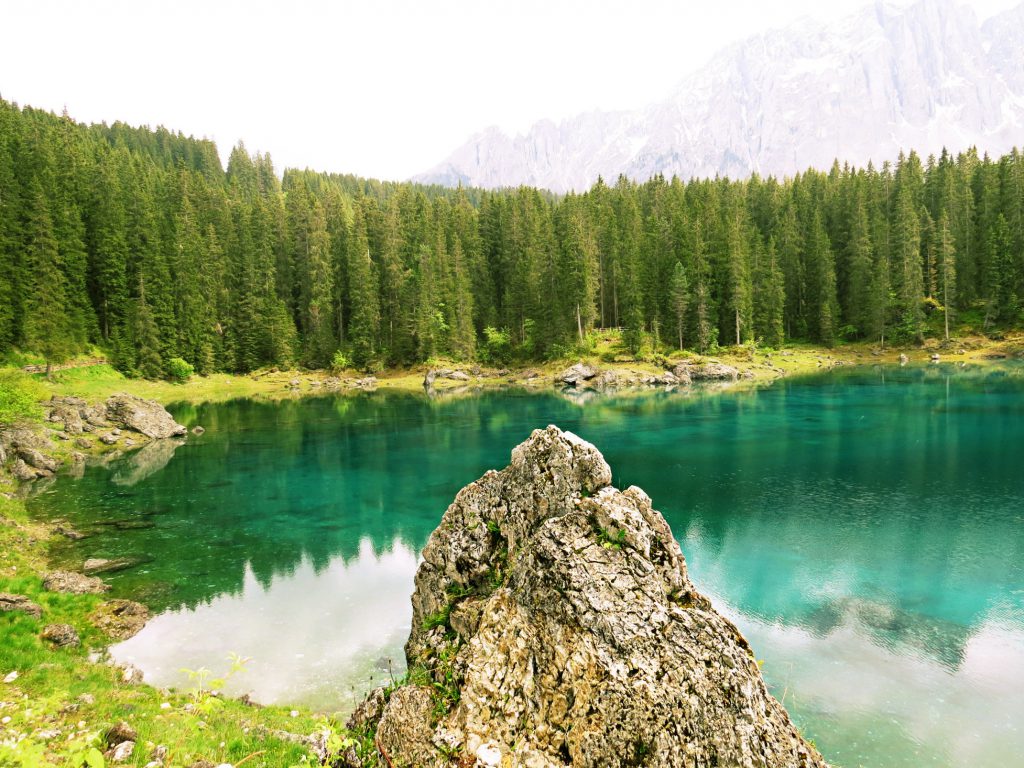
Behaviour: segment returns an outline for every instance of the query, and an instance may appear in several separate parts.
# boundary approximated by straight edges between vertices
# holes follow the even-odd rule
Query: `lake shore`
[[[105,363],[70,368],[54,373],[52,380],[41,383],[57,397],[76,396],[93,402],[121,391],[165,404],[219,402],[240,398],[281,399],[332,392],[355,393],[370,390],[422,393],[427,372],[446,368],[466,375],[457,379],[436,378],[431,385],[434,391],[494,388],[515,386],[533,389],[553,386],[557,375],[576,362],[583,362],[627,380],[639,380],[660,375],[679,362],[720,362],[738,369],[741,385],[763,384],[783,377],[813,373],[842,365],[899,364],[904,355],[909,364],[927,364],[937,355],[940,361],[979,364],[1024,356],[1024,332],[998,340],[977,336],[942,342],[930,338],[923,346],[879,348],[869,343],[854,343],[828,348],[804,344],[789,345],[777,350],[751,347],[724,347],[712,356],[681,352],[650,359],[634,359],[614,347],[597,354],[562,360],[504,366],[485,366],[448,360],[438,360],[406,368],[391,368],[372,374],[349,369],[338,371],[298,369],[268,369],[240,375],[221,373],[193,377],[185,383],[126,378]]]

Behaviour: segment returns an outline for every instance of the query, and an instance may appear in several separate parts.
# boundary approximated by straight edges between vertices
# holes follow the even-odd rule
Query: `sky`
[[[145,0],[0,0],[0,97],[57,112],[65,108],[78,121],[159,125],[215,140],[223,158],[240,139],[250,151],[270,152],[277,169],[301,167],[387,179],[404,179],[433,167],[476,131],[492,125],[520,133],[540,118],[560,119],[589,109],[634,109],[664,97],[684,75],[700,66],[724,45],[805,17],[831,20],[865,6],[865,0],[621,0],[364,0],[360,2],[219,0],[156,2]],[[970,0],[981,19],[1020,0]]]

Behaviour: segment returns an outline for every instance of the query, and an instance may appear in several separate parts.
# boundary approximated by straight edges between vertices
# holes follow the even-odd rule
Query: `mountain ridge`
[[[836,160],[858,164],[896,159],[900,151],[914,149],[922,154],[975,147],[993,154],[1009,150],[1024,131],[1024,3],[980,22],[972,9],[950,0],[922,0],[905,8],[878,2],[836,22],[824,23],[808,19],[725,46],[704,65],[681,79],[665,99],[636,110],[593,110],[559,121],[539,120],[526,132],[511,136],[493,126],[477,132],[436,167],[412,179],[421,182],[493,188],[526,184],[561,192],[586,189],[600,176],[643,180],[657,173],[688,178],[721,175],[745,177],[753,173],[788,177],[809,167],[827,168]]]

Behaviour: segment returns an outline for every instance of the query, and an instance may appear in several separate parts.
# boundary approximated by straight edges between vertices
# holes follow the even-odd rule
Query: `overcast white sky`
[[[834,19],[866,4],[864,0],[618,0],[364,0],[360,2],[181,0],[173,2],[3,0],[0,4],[0,97],[59,112],[64,106],[79,121],[160,125],[216,140],[223,156],[241,138],[249,150],[270,151],[279,171],[288,165],[400,180],[431,167],[478,129],[493,125],[520,132],[539,118],[560,118],[589,109],[635,108],[664,96],[683,74],[701,65],[722,45],[805,16]],[[972,0],[981,18],[1020,0]]]

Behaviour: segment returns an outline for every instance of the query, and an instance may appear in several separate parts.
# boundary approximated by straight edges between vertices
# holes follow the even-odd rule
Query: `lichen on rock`
[[[642,490],[611,488],[611,469],[594,446],[572,434],[549,426],[513,450],[511,464],[500,472],[491,471],[459,492],[427,543],[415,582],[413,627],[406,647],[409,676],[397,689],[373,692],[350,724],[373,737],[371,754],[346,753],[342,764],[365,765],[382,758],[387,765],[620,766],[728,766],[786,768],[826,766],[818,752],[803,740],[782,706],[768,692],[751,649],[734,625],[715,611],[689,580],[684,557],[667,523]]]

